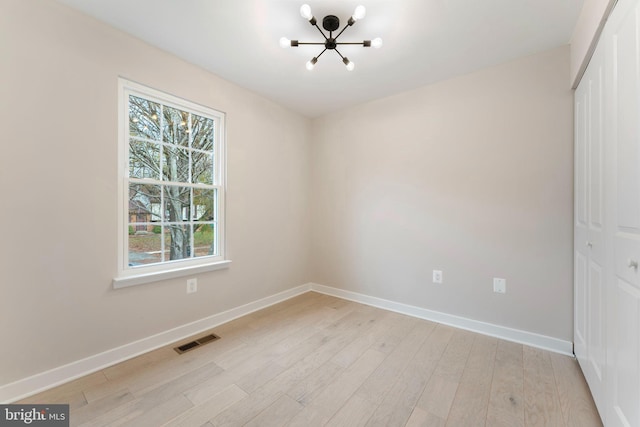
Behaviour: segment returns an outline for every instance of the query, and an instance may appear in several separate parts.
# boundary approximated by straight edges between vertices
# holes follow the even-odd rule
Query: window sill
[[[231,260],[224,260],[208,264],[178,268],[159,272],[145,273],[138,274],[114,278],[112,282],[114,290],[115,289],[127,287],[164,280],[190,275],[211,271],[227,268],[231,265]]]

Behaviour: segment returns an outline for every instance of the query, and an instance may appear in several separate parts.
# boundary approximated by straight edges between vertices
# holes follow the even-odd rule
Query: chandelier
[[[344,56],[338,51],[337,47],[341,45],[361,45],[364,47],[370,47],[379,48],[382,44],[382,38],[377,38],[370,40],[365,40],[361,42],[338,42],[338,39],[347,28],[365,17],[366,11],[365,7],[361,5],[356,7],[354,13],[349,19],[347,23],[344,27],[335,37],[332,33],[340,28],[340,21],[338,17],[334,15],[328,15],[323,18],[322,23],[324,30],[328,32],[328,36],[318,25],[316,19],[311,12],[311,8],[307,3],[300,7],[300,12],[303,18],[307,19],[311,25],[315,26],[322,35],[325,40],[320,42],[301,42],[297,40],[290,40],[284,36],[280,40],[280,46],[284,48],[289,47],[297,47],[301,45],[321,45],[325,47],[321,52],[306,63],[307,70],[313,70],[320,56],[328,50],[333,50],[340,56],[347,69],[351,72],[354,68],[354,63]]]

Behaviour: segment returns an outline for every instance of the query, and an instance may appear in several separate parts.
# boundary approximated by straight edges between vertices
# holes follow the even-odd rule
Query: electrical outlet
[[[193,293],[197,292],[197,278],[187,279],[187,294]]]
[[[443,272],[440,270],[433,270],[432,279],[433,283],[435,284],[439,284],[443,283]]]
[[[494,278],[493,281],[493,290],[495,293],[499,293],[503,294],[506,293],[506,279],[502,278]]]

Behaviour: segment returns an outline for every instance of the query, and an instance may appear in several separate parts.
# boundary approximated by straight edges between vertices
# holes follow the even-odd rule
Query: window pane
[[[160,179],[160,148],[158,144],[146,142],[142,142],[131,140],[129,146],[129,171],[130,177],[137,178],[147,178]]]
[[[188,221],[189,220],[191,204],[190,197],[190,188],[186,187],[172,186],[166,186],[164,194],[165,208],[165,221],[172,222]]]
[[[129,131],[131,136],[133,136],[155,140],[160,140],[160,128],[159,123],[160,105],[156,103],[130,95],[129,98]]]
[[[216,255],[215,244],[215,225],[212,223],[201,223],[194,225],[194,256],[196,257]]]
[[[213,184],[213,154],[196,151],[192,151],[192,170],[193,178],[191,182],[196,183],[209,184]]]
[[[161,241],[161,227],[158,225],[151,225],[140,230],[140,224],[130,224],[129,229],[128,244],[129,254],[128,265],[131,266],[151,264],[162,262]]]
[[[194,115],[192,115],[192,147],[198,149],[209,151],[213,150],[214,120]]]
[[[215,221],[214,199],[217,194],[215,189],[203,189],[195,188],[193,191],[193,221]]]
[[[142,184],[135,184],[129,183],[129,223],[148,223],[161,220],[160,216],[161,212],[160,208],[161,204],[161,193],[160,186],[156,185]]]
[[[188,182],[189,174],[189,153],[186,149],[170,146],[165,146],[163,152],[163,177],[165,181],[180,182]]]
[[[205,265],[210,257],[220,258],[224,251],[218,238],[224,216],[218,205],[218,197],[224,197],[224,165],[219,161],[224,145],[224,132],[216,133],[224,127],[224,115],[214,110],[122,80],[120,86],[123,90],[121,117],[119,135],[119,153],[128,154],[127,158],[120,157],[119,177],[125,181],[124,203],[128,204],[122,218],[126,229],[120,231],[125,238],[119,240],[119,268],[124,268],[123,275],[137,275],[132,270],[158,272],[180,268],[183,259],[189,265]]]
[[[165,227],[165,234],[164,238],[165,242],[165,247],[168,252],[168,260],[177,260],[191,257],[191,226],[188,224],[172,224]]]
[[[188,127],[189,113],[180,110],[165,106],[163,110],[164,111],[163,136],[163,141],[168,143],[177,145],[188,146]]]

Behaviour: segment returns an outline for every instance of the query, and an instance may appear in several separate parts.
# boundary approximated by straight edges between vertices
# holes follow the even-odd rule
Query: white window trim
[[[117,274],[112,282],[113,288],[120,288],[202,273],[229,267],[232,261],[226,258],[225,224],[226,166],[226,114],[221,112],[139,84],[120,77],[118,83],[118,240]],[[219,217],[216,230],[220,253],[214,257],[204,257],[173,261],[145,266],[129,267],[127,254],[128,224],[128,148],[128,104],[129,94],[155,99],[166,105],[182,108],[186,107],[193,112],[215,117],[217,122],[214,153],[215,169],[218,174],[219,192],[217,200]]]

